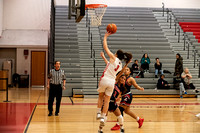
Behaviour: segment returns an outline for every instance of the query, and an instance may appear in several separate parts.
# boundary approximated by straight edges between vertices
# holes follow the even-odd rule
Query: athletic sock
[[[104,113],[102,113],[102,117],[105,118],[106,116],[106,114]]]
[[[140,118],[138,117],[136,119],[138,122]]]
[[[101,108],[97,108],[97,113],[101,113]]]

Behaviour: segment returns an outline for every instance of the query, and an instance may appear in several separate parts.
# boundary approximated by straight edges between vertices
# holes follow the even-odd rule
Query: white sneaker
[[[100,120],[100,125],[101,127],[105,126],[105,120],[106,119],[102,118]]]
[[[196,115],[196,117],[200,118],[200,113]]]
[[[103,131],[98,130],[98,133],[103,133]]]
[[[101,119],[101,113],[97,113],[96,117],[96,121],[97,120]]]

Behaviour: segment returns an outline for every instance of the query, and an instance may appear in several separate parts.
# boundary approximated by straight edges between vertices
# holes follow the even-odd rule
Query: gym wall
[[[3,3],[4,10],[3,13],[3,26],[4,30],[7,29],[16,29],[25,30],[23,29],[30,30],[49,30],[50,24],[50,8],[51,0],[4,0]]]
[[[0,38],[2,34],[3,24],[3,0],[0,0]]]

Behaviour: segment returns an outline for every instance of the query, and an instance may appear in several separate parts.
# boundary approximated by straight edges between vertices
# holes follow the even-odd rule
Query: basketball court
[[[92,91],[88,89],[88,93],[84,98],[81,87],[82,81],[78,83],[79,77],[74,80],[73,73],[69,72],[69,77],[66,84],[67,88],[69,82],[70,86],[66,91],[64,91],[61,103],[59,116],[55,116],[55,99],[54,102],[54,107],[53,116],[49,116],[48,105],[49,90],[46,88],[47,76],[46,72],[52,65],[54,59],[50,58],[47,66],[45,62],[47,63],[46,51],[40,51],[38,56],[38,51],[30,53],[32,58],[31,71],[30,87],[26,88],[10,87],[8,90],[0,91],[0,133],[69,133],[67,132],[76,133],[97,133],[99,128],[99,120],[96,120],[97,110],[97,104],[98,96],[96,90]],[[180,99],[178,93],[175,97],[172,93],[173,91],[164,96],[160,90],[159,95],[154,94],[147,96],[148,89],[143,96],[139,94],[133,95],[133,99],[130,107],[131,111],[141,118],[144,118],[144,122],[141,128],[138,128],[138,124],[135,119],[132,118],[126,114],[124,114],[124,128],[126,133],[200,133],[200,119],[195,116],[196,114],[200,113],[200,99],[198,94],[194,94],[193,89],[187,92],[192,93]],[[86,19],[84,26],[86,22],[86,29],[89,29],[88,32],[93,31],[88,28],[96,28],[100,34],[101,27],[101,22],[106,11],[107,5],[105,4],[86,4],[86,0],[69,0],[69,7],[67,12],[61,5],[59,14],[68,13],[68,20],[74,20],[74,22],[67,25],[68,27],[73,26],[75,22],[79,23],[82,19]],[[108,119],[103,130],[104,133],[120,133],[120,130],[115,131],[111,131],[111,128],[116,124],[117,120],[116,116],[112,113],[108,113]],[[73,58],[70,58],[67,63],[62,63],[69,67],[71,71],[76,71],[80,64],[78,65],[73,62]],[[117,26],[114,24],[109,24],[106,30],[105,24],[104,30],[110,31],[114,34],[117,30]],[[95,72],[95,67],[94,70],[94,78],[93,75],[93,71],[85,72],[91,74],[92,80],[88,79],[85,81],[90,85],[91,81],[96,81]],[[95,63],[95,51],[91,49],[91,61]],[[87,37],[83,39],[91,39],[91,46],[92,48],[92,34],[88,33],[88,38]],[[69,53],[74,50],[70,49],[73,45],[69,45]],[[100,76],[97,73],[97,81]],[[157,92],[153,89],[149,91]],[[63,26],[65,22],[60,24]],[[199,82],[199,79],[194,81]],[[73,54],[78,51],[70,53]],[[39,82],[32,82],[32,80]],[[55,14],[55,8],[54,10],[54,16]],[[62,15],[61,17],[58,19],[62,19]],[[38,71],[40,68],[42,71]],[[148,82],[152,82],[150,79]],[[168,91],[166,89],[164,93]],[[39,59],[40,65],[38,62]]]
[[[13,88],[8,92],[10,93],[9,100],[12,102],[8,103],[1,102],[6,99],[5,98],[4,92],[0,91],[0,102],[1,111],[0,115],[1,119],[0,131],[7,133],[8,132],[21,132],[26,131],[31,133],[58,132],[91,133],[97,132],[99,123],[96,119],[96,112],[97,98],[72,98],[74,103],[73,106],[69,97],[63,97],[62,99],[61,108],[59,116],[54,116],[48,117],[48,90],[35,90],[34,88],[30,88],[30,90],[18,88]],[[195,114],[199,113],[200,107],[200,98],[185,98],[181,99],[177,98],[134,98],[133,96],[133,101],[131,105],[131,110],[139,116],[145,119],[142,127],[138,129],[138,123],[133,119],[129,116],[125,114],[124,120],[125,130],[127,133],[131,132],[136,133],[157,133],[161,132],[166,133],[170,132],[175,133],[199,133],[200,129],[200,122],[195,116]],[[110,112],[108,116],[108,121],[104,129],[105,132],[110,132],[117,133],[120,131],[111,131],[110,128],[114,126],[116,121],[116,117]],[[55,110],[55,104],[54,107]]]

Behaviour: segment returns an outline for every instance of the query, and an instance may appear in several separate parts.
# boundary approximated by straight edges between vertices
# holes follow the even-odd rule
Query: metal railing
[[[98,85],[99,79],[98,80],[99,72],[99,71],[97,67],[97,89],[98,87],[99,83]]]
[[[162,3],[163,7],[162,5],[163,13],[163,18],[164,16],[165,8],[164,7],[164,3]]]
[[[94,78],[95,76],[96,64],[96,63],[95,50],[93,48],[93,64],[94,74]]]
[[[91,58],[93,58],[92,54],[93,50],[93,43],[92,34],[92,32],[90,37],[91,39],[90,44],[92,45],[90,46]]]
[[[192,45],[192,41],[191,43],[190,39],[186,33],[184,32],[183,34],[184,46],[183,50],[185,51],[187,47],[187,58],[188,60],[190,57],[190,45]],[[173,16],[174,17],[174,21],[175,25],[174,23],[175,29],[175,36],[176,36],[178,32],[178,43],[180,43],[180,38],[181,34],[180,36],[181,26],[180,28],[179,23],[176,17],[172,11],[171,12],[171,17]],[[194,49],[193,51],[194,55],[193,54],[194,58],[193,63],[193,68],[197,67],[196,66],[196,60],[198,61],[199,71],[198,76],[200,79],[200,55],[198,54],[197,54],[197,50]],[[171,19],[170,17],[170,28],[171,26]],[[197,55],[198,55],[199,59],[197,59]],[[186,45],[187,42],[187,46]]]

